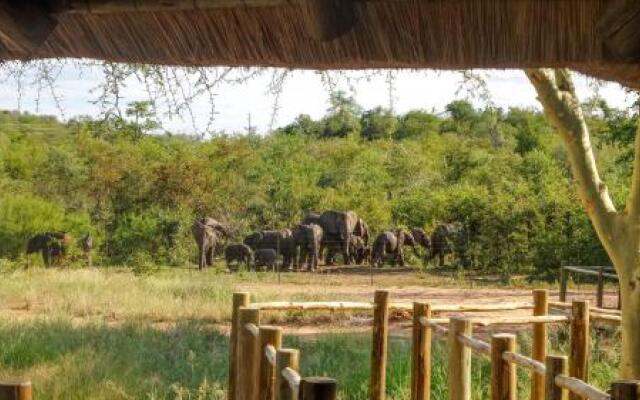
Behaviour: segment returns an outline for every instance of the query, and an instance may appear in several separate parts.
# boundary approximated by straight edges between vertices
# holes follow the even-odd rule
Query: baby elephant
[[[250,247],[244,244],[233,244],[225,247],[225,258],[228,270],[232,270],[231,265],[232,263],[236,263],[237,269],[239,269],[240,264],[243,263],[245,264],[247,270],[250,270],[253,253]]]
[[[275,250],[271,249],[257,249],[254,254],[254,268],[256,272],[258,267],[264,267],[271,268],[274,272],[275,270],[277,258],[277,254]]]

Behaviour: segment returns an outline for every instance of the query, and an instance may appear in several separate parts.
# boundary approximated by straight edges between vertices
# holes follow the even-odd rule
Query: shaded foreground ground
[[[388,288],[394,301],[426,300],[440,304],[486,304],[530,301],[530,287],[525,284],[506,286],[479,284],[447,277],[418,274],[408,271],[385,271],[374,276],[374,287],[370,283],[369,276],[358,271],[340,269],[330,274],[282,274],[279,284],[276,276],[268,273],[232,275],[210,271],[203,273],[180,269],[165,270],[149,275],[133,275],[129,270],[36,270],[3,274],[0,290],[0,377],[27,376],[33,380],[38,399],[68,398],[125,399],[136,398],[159,399],[212,399],[225,398],[227,366],[227,329],[232,291],[243,290],[251,292],[257,301],[278,300],[371,300],[374,288]],[[312,313],[275,313],[264,319],[285,326],[287,344],[301,349],[303,369],[306,374],[330,375],[339,379],[343,398],[366,398],[369,350],[368,315]],[[392,398],[403,399],[408,397],[409,379],[409,343],[402,338],[407,331],[399,320],[395,323],[390,360],[388,390]],[[434,393],[445,394],[444,363],[440,362],[434,374]],[[591,369],[604,382],[617,361],[608,359]],[[474,369],[479,395],[485,391],[483,383],[488,376],[488,366]],[[559,330],[557,343],[563,343],[563,333]],[[603,339],[613,337],[614,332],[605,332]],[[443,349],[438,348],[436,358],[442,357]],[[521,345],[527,346],[526,334]]]

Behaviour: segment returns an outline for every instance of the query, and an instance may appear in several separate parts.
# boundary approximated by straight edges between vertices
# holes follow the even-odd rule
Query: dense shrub
[[[0,258],[17,259],[29,235],[42,230],[65,229],[78,236],[92,231],[101,262],[120,264],[156,264],[185,265],[196,252],[188,230],[194,216],[209,215],[235,226],[237,240],[253,229],[290,227],[306,212],[328,209],[353,209],[363,216],[376,232],[399,226],[433,228],[442,221],[461,221],[467,223],[473,266],[483,271],[506,273],[534,272],[542,277],[562,264],[603,264],[609,262],[577,197],[561,142],[540,112],[525,109],[479,110],[464,101],[453,102],[441,116],[419,110],[396,116],[384,109],[364,111],[343,93],[335,93],[326,116],[318,121],[304,115],[270,135],[219,135],[205,141],[186,136],[144,133],[155,127],[144,118],[100,121],[82,118],[63,124],[52,118],[9,112],[0,115]],[[588,113],[599,161],[614,199],[623,199],[628,189],[628,133],[634,118],[621,110]]]

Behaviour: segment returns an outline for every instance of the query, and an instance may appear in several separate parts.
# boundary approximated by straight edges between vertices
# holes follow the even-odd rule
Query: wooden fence
[[[230,338],[229,383],[228,400],[235,400],[336,400],[336,380],[325,377],[301,377],[299,367],[299,350],[282,348],[282,331],[280,327],[260,325],[260,311],[267,311],[268,307],[263,310],[257,305],[249,306],[249,293],[234,293],[233,298],[232,324]]]
[[[446,338],[448,345],[448,383],[450,400],[471,400],[471,353],[487,357],[491,363],[491,399],[496,400],[513,400],[517,399],[516,368],[525,368],[531,372],[531,400],[575,399],[602,400],[621,400],[640,399],[640,381],[615,381],[607,393],[587,384],[587,372],[591,322],[620,324],[620,311],[589,306],[588,301],[575,301],[571,303],[549,301],[548,290],[533,290],[533,303],[464,306],[460,305],[432,305],[426,302],[404,303],[391,303],[388,291],[376,291],[373,303],[361,302],[290,302],[248,303],[248,293],[235,293],[231,347],[229,398],[236,400],[307,399],[336,398],[336,380],[325,378],[319,385],[317,378],[301,378],[298,367],[299,355],[297,351],[281,349],[281,332],[279,328],[259,326],[260,311],[315,310],[373,312],[373,320],[369,396],[370,400],[384,400],[386,391],[387,341],[389,330],[389,314],[393,310],[410,311],[412,315],[411,400],[429,400],[431,396],[431,346],[434,338]],[[532,329],[532,351],[529,356],[516,352],[516,336],[511,334],[492,334],[488,343],[473,335],[474,327],[498,326],[530,325]],[[548,324],[568,324],[572,333],[569,356],[547,354],[547,328]],[[531,316],[472,316],[432,317],[434,313],[495,312],[530,308]]]
[[[618,277],[613,267],[607,266],[582,266],[578,267],[574,266],[563,266],[560,271],[560,289],[559,300],[562,302],[566,302],[567,298],[567,288],[569,277],[572,275],[580,275],[593,276],[597,277],[596,303],[597,307],[604,308],[604,283],[605,279],[613,280],[618,282]],[[620,294],[618,290],[618,300],[617,309],[621,308]]]

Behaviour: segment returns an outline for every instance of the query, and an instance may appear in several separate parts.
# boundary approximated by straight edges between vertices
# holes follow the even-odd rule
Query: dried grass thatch
[[[402,68],[435,68],[446,69],[481,68],[567,67],[605,79],[615,80],[631,87],[640,88],[640,67],[638,57],[614,57],[604,49],[612,33],[601,25],[605,13],[610,26],[612,4],[625,0],[340,0],[353,1],[356,20],[353,29],[333,40],[318,40],[309,33],[309,19],[305,20],[301,0],[203,0],[154,2],[149,0],[125,1],[78,0],[63,2],[56,13],[57,25],[44,44],[31,52],[18,49],[0,35],[0,60],[33,58],[80,57],[126,62],[190,65],[253,65],[317,69]]]

